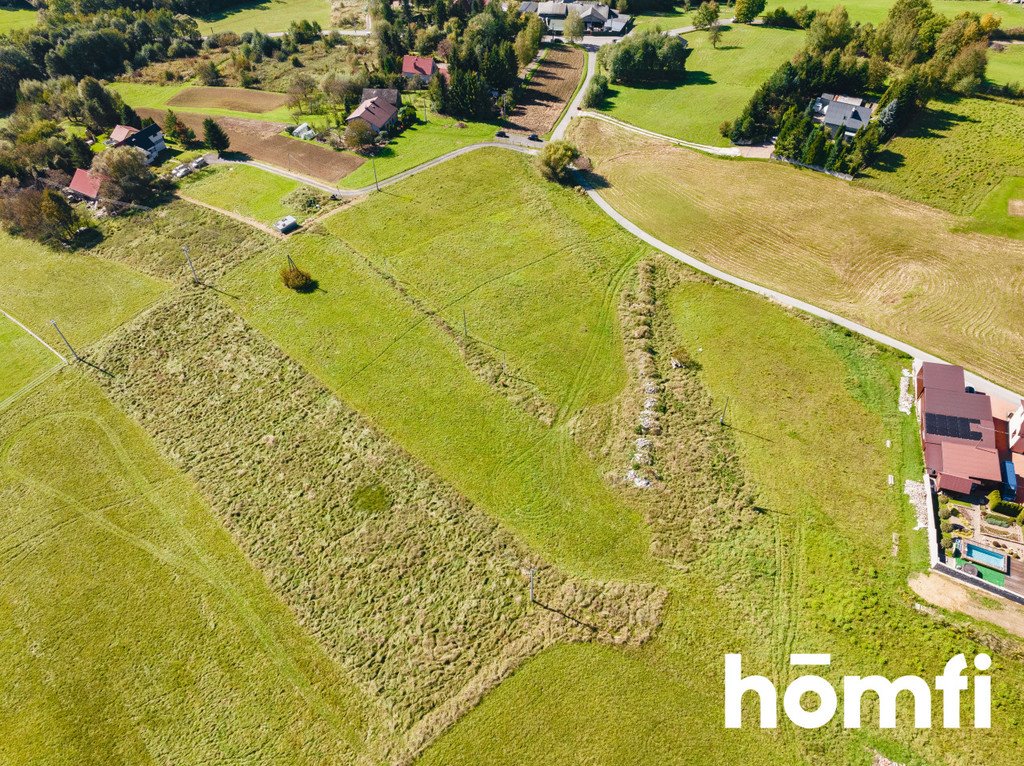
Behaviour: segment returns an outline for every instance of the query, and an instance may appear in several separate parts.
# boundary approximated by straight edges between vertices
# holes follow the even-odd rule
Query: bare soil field
[[[230,87],[210,87],[203,86],[186,88],[169,100],[167,105],[186,107],[214,108],[256,113],[265,113],[286,105],[289,97],[285,94]]]
[[[1024,637],[1024,610],[1012,603],[991,598],[966,586],[933,573],[915,575],[910,581],[910,586],[917,595],[930,603],[950,611],[963,613],[975,618],[993,623],[1018,636]]]
[[[1024,217],[1024,200],[1010,200],[1008,207],[1008,214],[1011,216]]]
[[[586,56],[581,49],[567,46],[558,46],[550,49],[530,80],[522,100],[509,119],[511,130],[540,134],[550,132],[579,83]]]
[[[285,127],[285,123],[220,117],[216,120],[227,133],[231,142],[230,151],[247,155],[251,158],[303,175],[335,184],[365,162],[355,154],[338,152],[316,143],[301,141],[280,134]],[[203,115],[182,113],[178,117],[198,134],[202,134]],[[158,109],[142,108],[137,110],[140,115],[161,123],[167,113]]]

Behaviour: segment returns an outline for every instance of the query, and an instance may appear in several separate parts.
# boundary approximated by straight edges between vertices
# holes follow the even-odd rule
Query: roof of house
[[[414,75],[430,77],[435,73],[437,64],[432,57],[419,56],[408,54],[403,57],[402,70],[402,75]]]
[[[923,363],[918,375],[924,389],[919,400],[926,467],[937,477],[938,488],[965,493],[970,492],[974,483],[981,481],[999,482],[1003,479],[996,439],[992,400],[987,394],[967,392],[964,385],[964,370],[959,367],[934,363]]]
[[[123,143],[125,141],[133,135],[139,130],[131,126],[123,125],[117,125],[111,132],[109,138],[110,142],[117,144]]]
[[[525,1],[520,3],[519,9],[521,13],[537,13],[538,9],[539,3],[532,0],[523,0]]]
[[[370,125],[375,130],[380,130],[388,124],[397,114],[397,107],[379,98],[375,97],[362,102],[347,118],[346,122],[357,119],[361,119]]]
[[[547,2],[538,2],[537,13],[543,16],[564,17],[568,14],[567,4],[563,2]]]
[[[74,174],[68,187],[69,190],[89,199],[97,199],[100,193],[100,189],[105,177],[97,173],[82,169],[76,169]]]
[[[136,147],[144,150],[148,152],[164,137],[158,124],[154,123],[146,127],[131,134],[127,139],[122,142],[126,145]]]
[[[844,126],[847,130],[855,131],[870,121],[873,110],[873,106],[862,99],[854,97],[824,93],[814,101],[814,112],[821,117],[824,124],[835,127]]]
[[[361,101],[366,101],[374,98],[378,98],[397,107],[401,104],[401,97],[399,91],[393,88],[363,88],[361,96]]]

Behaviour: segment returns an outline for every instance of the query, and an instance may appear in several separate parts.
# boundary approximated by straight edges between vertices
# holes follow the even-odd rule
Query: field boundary
[[[0,313],[27,333],[45,347],[66,365],[69,361],[53,347],[44,340],[20,321],[0,307]]]

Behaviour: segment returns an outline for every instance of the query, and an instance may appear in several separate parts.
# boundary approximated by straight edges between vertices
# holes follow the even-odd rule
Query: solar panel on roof
[[[925,432],[938,436],[944,436],[972,441],[981,441],[983,437],[981,433],[973,429],[971,425],[980,425],[980,419],[968,418],[930,413],[925,413]]]

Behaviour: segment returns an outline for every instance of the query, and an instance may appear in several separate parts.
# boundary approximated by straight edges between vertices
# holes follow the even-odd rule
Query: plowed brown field
[[[254,159],[296,173],[331,183],[336,183],[361,165],[365,160],[350,152],[338,152],[319,144],[295,139],[280,134],[285,127],[285,123],[222,117],[215,119],[230,137],[230,152],[245,154]],[[204,114],[180,113],[177,117],[201,136]],[[167,113],[158,109],[142,108],[137,110],[140,115],[161,123]]]
[[[203,86],[185,88],[166,103],[171,106],[226,109],[236,111],[258,113],[265,113],[286,105],[288,100],[287,94],[230,87],[208,87]]]
[[[550,49],[531,78],[520,103],[510,117],[511,130],[541,134],[551,131],[567,103],[574,93],[581,77],[585,56],[584,52],[578,48],[561,45]]]

